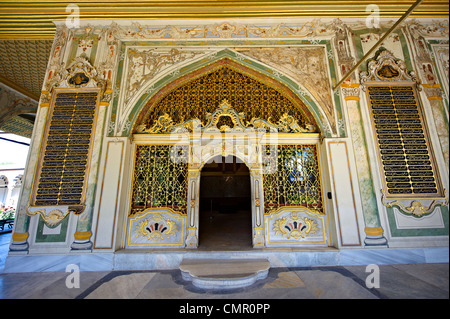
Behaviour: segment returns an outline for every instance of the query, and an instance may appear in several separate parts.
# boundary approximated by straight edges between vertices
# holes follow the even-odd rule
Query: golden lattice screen
[[[318,156],[316,145],[267,145],[263,157],[263,161],[266,166],[266,172],[263,176],[264,198],[264,204],[266,213],[277,209],[284,206],[303,206],[318,212],[324,213]]]
[[[253,118],[263,119],[275,123],[279,121],[281,116],[285,113],[295,118],[300,126],[304,127],[308,124],[314,125],[305,113],[308,108],[300,101],[295,101],[279,90],[237,70],[230,66],[225,65],[188,82],[172,90],[162,98],[149,110],[140,123],[150,129],[161,115],[168,114],[175,124],[179,124],[191,119],[199,119],[204,126],[207,122],[207,114],[215,111],[223,101],[227,100],[231,107],[237,112],[245,115],[244,125],[248,124]]]
[[[170,145],[137,145],[135,152],[135,161],[133,177],[132,194],[132,199],[130,216],[149,208],[156,207],[168,207],[182,214],[186,214],[187,204],[187,177],[188,173],[187,154],[187,149],[182,147],[174,147]]]

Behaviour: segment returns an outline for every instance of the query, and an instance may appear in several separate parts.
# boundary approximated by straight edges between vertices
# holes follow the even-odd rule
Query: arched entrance
[[[234,246],[260,248],[271,246],[312,245],[326,245],[325,213],[323,209],[322,191],[318,161],[319,127],[307,106],[294,94],[272,78],[265,77],[251,69],[225,58],[174,81],[151,98],[142,109],[133,128],[133,141],[135,145],[135,158],[127,232],[128,247],[174,247],[197,248],[208,247],[216,249],[222,240],[222,249]],[[232,164],[239,157],[246,172],[250,190],[250,218],[238,226],[250,225],[251,230],[235,232],[233,241],[240,235],[250,233],[251,243],[247,245],[248,237],[241,242],[232,242],[227,238],[237,226],[236,218],[227,219],[232,226],[225,226],[224,237],[208,243],[208,232],[202,233],[203,228],[208,230],[208,223],[225,217],[233,211],[237,212],[236,207],[227,207],[231,202],[224,199],[224,192],[206,198],[204,192],[212,190],[205,182],[212,158],[227,158],[233,158]],[[209,234],[220,235],[219,228],[212,226]],[[311,143],[306,149],[299,153],[297,148],[306,143]],[[284,222],[293,222],[287,233]],[[148,226],[161,227],[160,234]],[[315,177],[312,181],[304,177],[310,175]],[[288,179],[297,174],[300,178]]]
[[[247,165],[234,156],[217,156],[203,166],[200,179],[199,234],[199,249],[212,250],[235,250],[250,249],[252,245],[251,196],[250,173]]]

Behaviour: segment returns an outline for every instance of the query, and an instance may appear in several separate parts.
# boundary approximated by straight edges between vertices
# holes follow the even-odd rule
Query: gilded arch
[[[155,126],[161,117],[166,125],[169,120],[174,126],[193,119],[199,120],[202,126],[207,125],[209,120],[213,119],[216,111],[220,106],[226,100],[229,105],[242,120],[245,126],[262,123],[253,123],[255,119],[262,120],[270,125],[281,121],[282,123],[294,121],[308,132],[318,131],[315,119],[301,99],[285,86],[275,79],[265,76],[227,58],[224,58],[197,70],[173,81],[150,99],[141,110],[133,129],[133,133],[141,133]]]
[[[147,81],[140,90],[141,94],[126,116],[128,124],[119,129],[119,134],[123,136],[130,136],[136,132],[135,130],[142,118],[149,110],[152,105],[170,91],[194,78],[201,76],[206,72],[221,65],[227,65],[235,67],[236,69],[257,79],[264,81],[288,95],[290,99],[299,105],[304,105],[309,118],[315,122],[318,130],[323,137],[330,137],[334,130],[328,120],[324,112],[311,93],[294,80],[275,69],[262,64],[248,57],[228,49],[224,49],[209,56],[203,57],[196,61],[178,68],[174,68],[173,72],[160,78]],[[117,110],[113,107],[112,120],[114,123]]]

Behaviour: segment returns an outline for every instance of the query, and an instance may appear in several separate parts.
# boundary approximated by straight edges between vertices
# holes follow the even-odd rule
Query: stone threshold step
[[[208,289],[233,289],[246,287],[251,285],[257,281],[266,278],[271,265],[267,259],[188,259],[183,259],[180,264],[180,268],[183,279],[187,281],[192,281],[193,285],[199,288]]]

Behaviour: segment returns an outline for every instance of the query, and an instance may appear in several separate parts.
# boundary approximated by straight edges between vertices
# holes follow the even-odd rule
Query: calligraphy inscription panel
[[[440,195],[440,186],[435,173],[432,155],[423,120],[412,86],[369,86],[368,91],[373,123],[378,143],[378,150],[384,172],[385,183],[387,196],[401,196],[408,195],[412,196],[435,195]]]
[[[73,205],[82,205],[86,174],[88,165],[91,141],[98,98],[98,91],[65,91],[57,92],[53,104],[50,122],[47,131],[47,138],[43,156],[41,162],[41,168],[35,195],[34,206]]]

